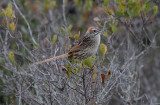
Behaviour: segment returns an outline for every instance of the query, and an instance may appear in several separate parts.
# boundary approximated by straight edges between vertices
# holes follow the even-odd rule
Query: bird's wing
[[[74,53],[85,48],[87,45],[87,41],[89,41],[89,37],[85,35],[84,37],[79,40],[78,41],[75,46],[72,47],[69,51],[69,53]]]
[[[69,53],[73,53],[78,51],[82,49],[84,47],[82,46],[81,46],[78,44],[74,46],[69,50]]]

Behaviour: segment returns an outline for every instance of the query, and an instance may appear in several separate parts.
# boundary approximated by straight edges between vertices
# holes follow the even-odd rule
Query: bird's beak
[[[98,32],[102,32],[102,30],[101,30]]]
[[[101,30],[98,32],[102,34],[103,30]]]

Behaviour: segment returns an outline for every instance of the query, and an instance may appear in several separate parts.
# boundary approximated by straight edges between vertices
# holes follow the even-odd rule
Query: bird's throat
[[[100,43],[100,38],[101,40],[100,34],[99,34],[95,36],[95,41],[94,46],[92,50],[93,50],[93,55],[96,54],[97,51],[99,47]]]

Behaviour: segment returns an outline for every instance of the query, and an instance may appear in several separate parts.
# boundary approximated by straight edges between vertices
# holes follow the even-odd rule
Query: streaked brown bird
[[[101,33],[102,31],[97,27],[91,26],[93,27],[89,27],[85,35],[79,40],[77,44],[70,49],[68,53],[64,54],[51,58],[41,61],[34,63],[35,64],[39,64],[50,61],[66,57],[71,56],[75,59],[82,60],[83,60],[91,56],[95,55],[97,51],[100,44]]]

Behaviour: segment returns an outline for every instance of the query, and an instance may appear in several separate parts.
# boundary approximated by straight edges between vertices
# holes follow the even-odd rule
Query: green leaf
[[[114,13],[114,12],[111,8],[108,12],[109,15],[113,15]]]
[[[108,39],[108,34],[105,30],[104,33],[104,34]]]
[[[60,32],[59,28],[56,26],[57,33],[58,32]]]
[[[68,34],[69,32],[69,37],[72,37],[72,34],[69,30]]]
[[[136,3],[136,7],[132,9],[131,15],[133,16],[131,17],[136,17],[140,15],[141,7],[140,3],[138,3],[140,2]]]
[[[117,30],[115,25],[114,25],[110,28],[112,28],[112,32],[115,33],[116,33]]]
[[[117,21],[112,25],[111,26],[113,33],[116,33],[117,29],[116,27],[117,27],[118,22]]]
[[[92,61],[95,61],[96,60],[96,56],[92,56]]]
[[[12,17],[15,17],[15,13],[12,9],[12,5],[11,2],[9,2],[7,7],[5,11],[6,14],[9,19],[12,19]]]
[[[154,6],[153,9],[153,15],[155,16],[156,15],[158,10],[158,6]]]
[[[72,67],[70,65],[66,65],[65,68],[68,70],[65,72],[67,77],[69,78],[72,70]]]
[[[125,6],[125,4],[124,0],[121,0],[120,4],[121,2],[121,5]]]
[[[73,70],[72,68],[72,72],[76,74],[77,70],[75,67]]]
[[[72,71],[72,67],[69,65],[67,65],[65,66],[68,71]]]
[[[130,10],[125,11],[127,12],[129,18],[132,18],[132,15]]]
[[[116,15],[120,17],[124,16],[122,15],[124,14],[119,11],[116,11]]]
[[[118,22],[116,21],[114,24],[112,29],[113,33],[116,33],[117,31],[117,26]]]
[[[55,43],[57,39],[57,35],[54,35],[52,38],[52,44],[54,44]]]
[[[94,68],[94,73],[92,78],[93,80],[94,82],[97,77],[97,73],[95,69]]]
[[[144,11],[146,13],[147,13],[151,10],[151,6],[150,3],[146,3],[146,5]]]
[[[124,14],[124,16],[128,18],[129,17],[131,16],[128,14],[128,11],[125,11]]]
[[[83,61],[84,66],[92,67],[93,63],[95,59],[95,58],[88,57],[88,58]]]
[[[120,4],[119,3],[118,8],[122,14],[123,13],[124,13],[126,9],[124,5]]]
[[[72,25],[69,25],[68,28],[68,33],[71,38],[72,36],[72,35],[70,31],[71,31],[72,27]]]
[[[0,13],[0,15],[5,16],[5,10],[3,8]]]
[[[72,27],[72,25],[69,25],[68,30],[68,32],[71,31]]]
[[[103,44],[100,44],[100,50],[102,54],[102,58],[104,58],[107,51],[107,46]]]
[[[104,4],[106,8],[107,8],[109,4],[109,0],[104,0]]]
[[[90,57],[86,59],[83,61],[84,66],[86,66],[91,67],[92,65],[92,61]]]
[[[80,62],[79,60],[79,64],[80,68],[81,69],[83,65],[81,60]]]
[[[50,5],[50,0],[44,0],[43,5],[44,3],[44,11],[47,12],[49,11]]]
[[[15,56],[13,52],[11,50],[9,53],[9,57],[12,63],[15,65]]]
[[[75,34],[74,37],[75,40],[78,40],[79,38],[79,34]]]
[[[132,1],[128,2],[128,7],[129,9],[133,9],[136,5],[136,2],[130,2]]]
[[[66,32],[64,28],[62,26],[61,31],[64,36]]]
[[[15,31],[16,26],[14,22],[13,21],[10,25],[9,23],[9,28],[12,32]]]
[[[69,62],[73,64],[75,61],[72,56],[69,56],[68,59]]]
[[[37,48],[40,48],[40,46],[41,45],[37,44]]]
[[[56,3],[57,2],[53,1],[52,0],[51,5],[54,9],[56,5]]]
[[[33,43],[33,47],[36,48],[40,48],[40,45],[38,44]]]

